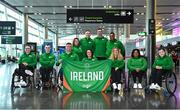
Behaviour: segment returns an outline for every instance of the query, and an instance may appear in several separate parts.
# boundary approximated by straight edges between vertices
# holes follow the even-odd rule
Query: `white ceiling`
[[[146,5],[145,0],[3,0],[19,10],[24,13],[26,13],[33,19],[42,25],[49,26],[47,27],[56,33],[58,28],[60,34],[69,34],[82,33],[84,30],[89,29],[95,34],[96,30],[96,28],[100,26],[104,26],[106,34],[107,33],[111,32],[109,31],[115,31],[117,27],[118,28],[122,28],[124,27],[120,24],[67,24],[66,21],[66,8],[63,6],[67,6],[67,8],[71,8],[70,6],[72,6],[72,8],[80,8],[80,9],[93,8],[103,9],[105,5],[106,6],[109,5],[113,8],[117,8],[134,9],[135,14],[134,19],[134,24],[131,24],[131,33],[137,33],[138,31],[142,31],[145,27],[145,17],[146,9],[144,6]],[[180,16],[176,13],[180,12],[180,0],[157,0],[157,21],[162,23],[160,24],[164,25],[169,24],[171,22],[179,20]],[[27,8],[24,6],[33,6]],[[41,15],[37,14],[41,12]],[[144,15],[141,15],[141,13],[144,13]],[[138,16],[137,13],[140,13]],[[115,26],[115,30],[113,30],[114,28]]]

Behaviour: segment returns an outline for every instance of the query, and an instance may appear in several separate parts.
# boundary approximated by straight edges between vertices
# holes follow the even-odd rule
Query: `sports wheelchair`
[[[37,69],[35,73],[35,87],[38,89],[40,89],[44,87],[47,88],[52,88],[56,87],[57,83],[57,74],[56,69],[53,68],[51,72],[50,73],[50,78],[48,84],[49,82],[49,85],[45,87],[43,81],[42,80],[42,76],[40,72],[40,69]]]
[[[177,88],[177,78],[174,72],[172,71],[167,72],[166,74],[162,74],[162,88],[168,91],[169,94],[172,95],[174,94]],[[149,80],[149,84],[151,84],[152,80],[152,75],[151,75]]]

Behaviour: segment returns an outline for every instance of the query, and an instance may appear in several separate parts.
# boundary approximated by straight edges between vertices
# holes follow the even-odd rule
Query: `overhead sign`
[[[156,30],[155,26],[156,28],[155,23],[155,19],[149,19],[149,34],[155,34],[155,28]]]
[[[0,35],[15,35],[16,33],[16,22],[12,21],[0,21]]]
[[[67,23],[133,23],[134,19],[134,10],[132,9],[67,9]]]
[[[22,44],[22,36],[1,36],[1,44]]]

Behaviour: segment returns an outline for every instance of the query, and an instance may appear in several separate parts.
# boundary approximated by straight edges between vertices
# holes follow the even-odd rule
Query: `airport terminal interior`
[[[0,0],[0,109],[180,109],[180,0]],[[135,56],[135,51],[132,56],[133,49],[139,49],[139,56],[142,56],[143,61],[147,62],[144,70],[145,74],[142,79],[141,85],[134,83],[134,74],[129,65],[130,59]],[[124,63],[123,69],[118,73],[117,72],[121,67],[112,67],[110,61],[115,59],[111,58],[114,53],[114,48],[119,50],[118,55]],[[28,62],[35,61],[32,71],[22,67],[28,63],[22,61],[22,53],[26,58],[28,46],[31,48],[32,56],[28,57],[34,57]],[[111,42],[111,34],[115,35],[115,39],[120,41],[123,46],[119,47],[112,47],[109,52],[109,56],[102,57],[108,50],[108,42]],[[159,89],[151,88],[153,80],[154,69],[156,73],[162,75],[161,80],[162,84]],[[160,50],[159,48],[166,50],[164,52],[169,60],[163,60],[160,65],[155,66],[152,64],[156,61],[161,60]],[[75,47],[70,48],[75,45],[74,38],[79,39],[79,43],[81,47],[81,53],[75,54]],[[121,75],[120,81],[113,83],[113,74],[112,70]],[[92,56],[90,61],[88,61],[88,49],[83,52],[83,49],[92,43],[92,50],[89,49]],[[50,59],[49,65],[53,64],[51,69],[43,69],[48,66],[43,66],[43,60],[47,61],[47,59]],[[45,79],[43,73],[49,73],[49,80],[44,83]],[[52,56],[45,57],[49,47]],[[171,63],[171,68],[161,66]],[[85,41],[88,34],[92,41]],[[140,73],[139,67],[134,70]],[[165,75],[160,74],[162,69]],[[103,40],[99,37],[101,32]],[[24,82],[24,73],[26,78],[26,82]],[[124,54],[123,52],[121,47],[124,47]],[[83,61],[77,61],[76,55],[78,59]],[[139,64],[134,62],[133,65]],[[171,71],[167,72],[166,69]],[[73,59],[75,61],[69,61]],[[66,59],[62,58],[69,57]],[[20,64],[21,59],[22,65]],[[138,80],[140,79],[138,75]]]

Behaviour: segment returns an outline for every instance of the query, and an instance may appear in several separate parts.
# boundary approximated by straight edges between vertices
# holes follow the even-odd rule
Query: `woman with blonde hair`
[[[124,59],[121,53],[121,50],[116,47],[114,48],[113,48],[109,59],[112,61],[111,72],[112,84],[113,90],[117,90],[116,89],[120,90],[121,88],[121,74],[123,71],[125,63],[124,64]]]

